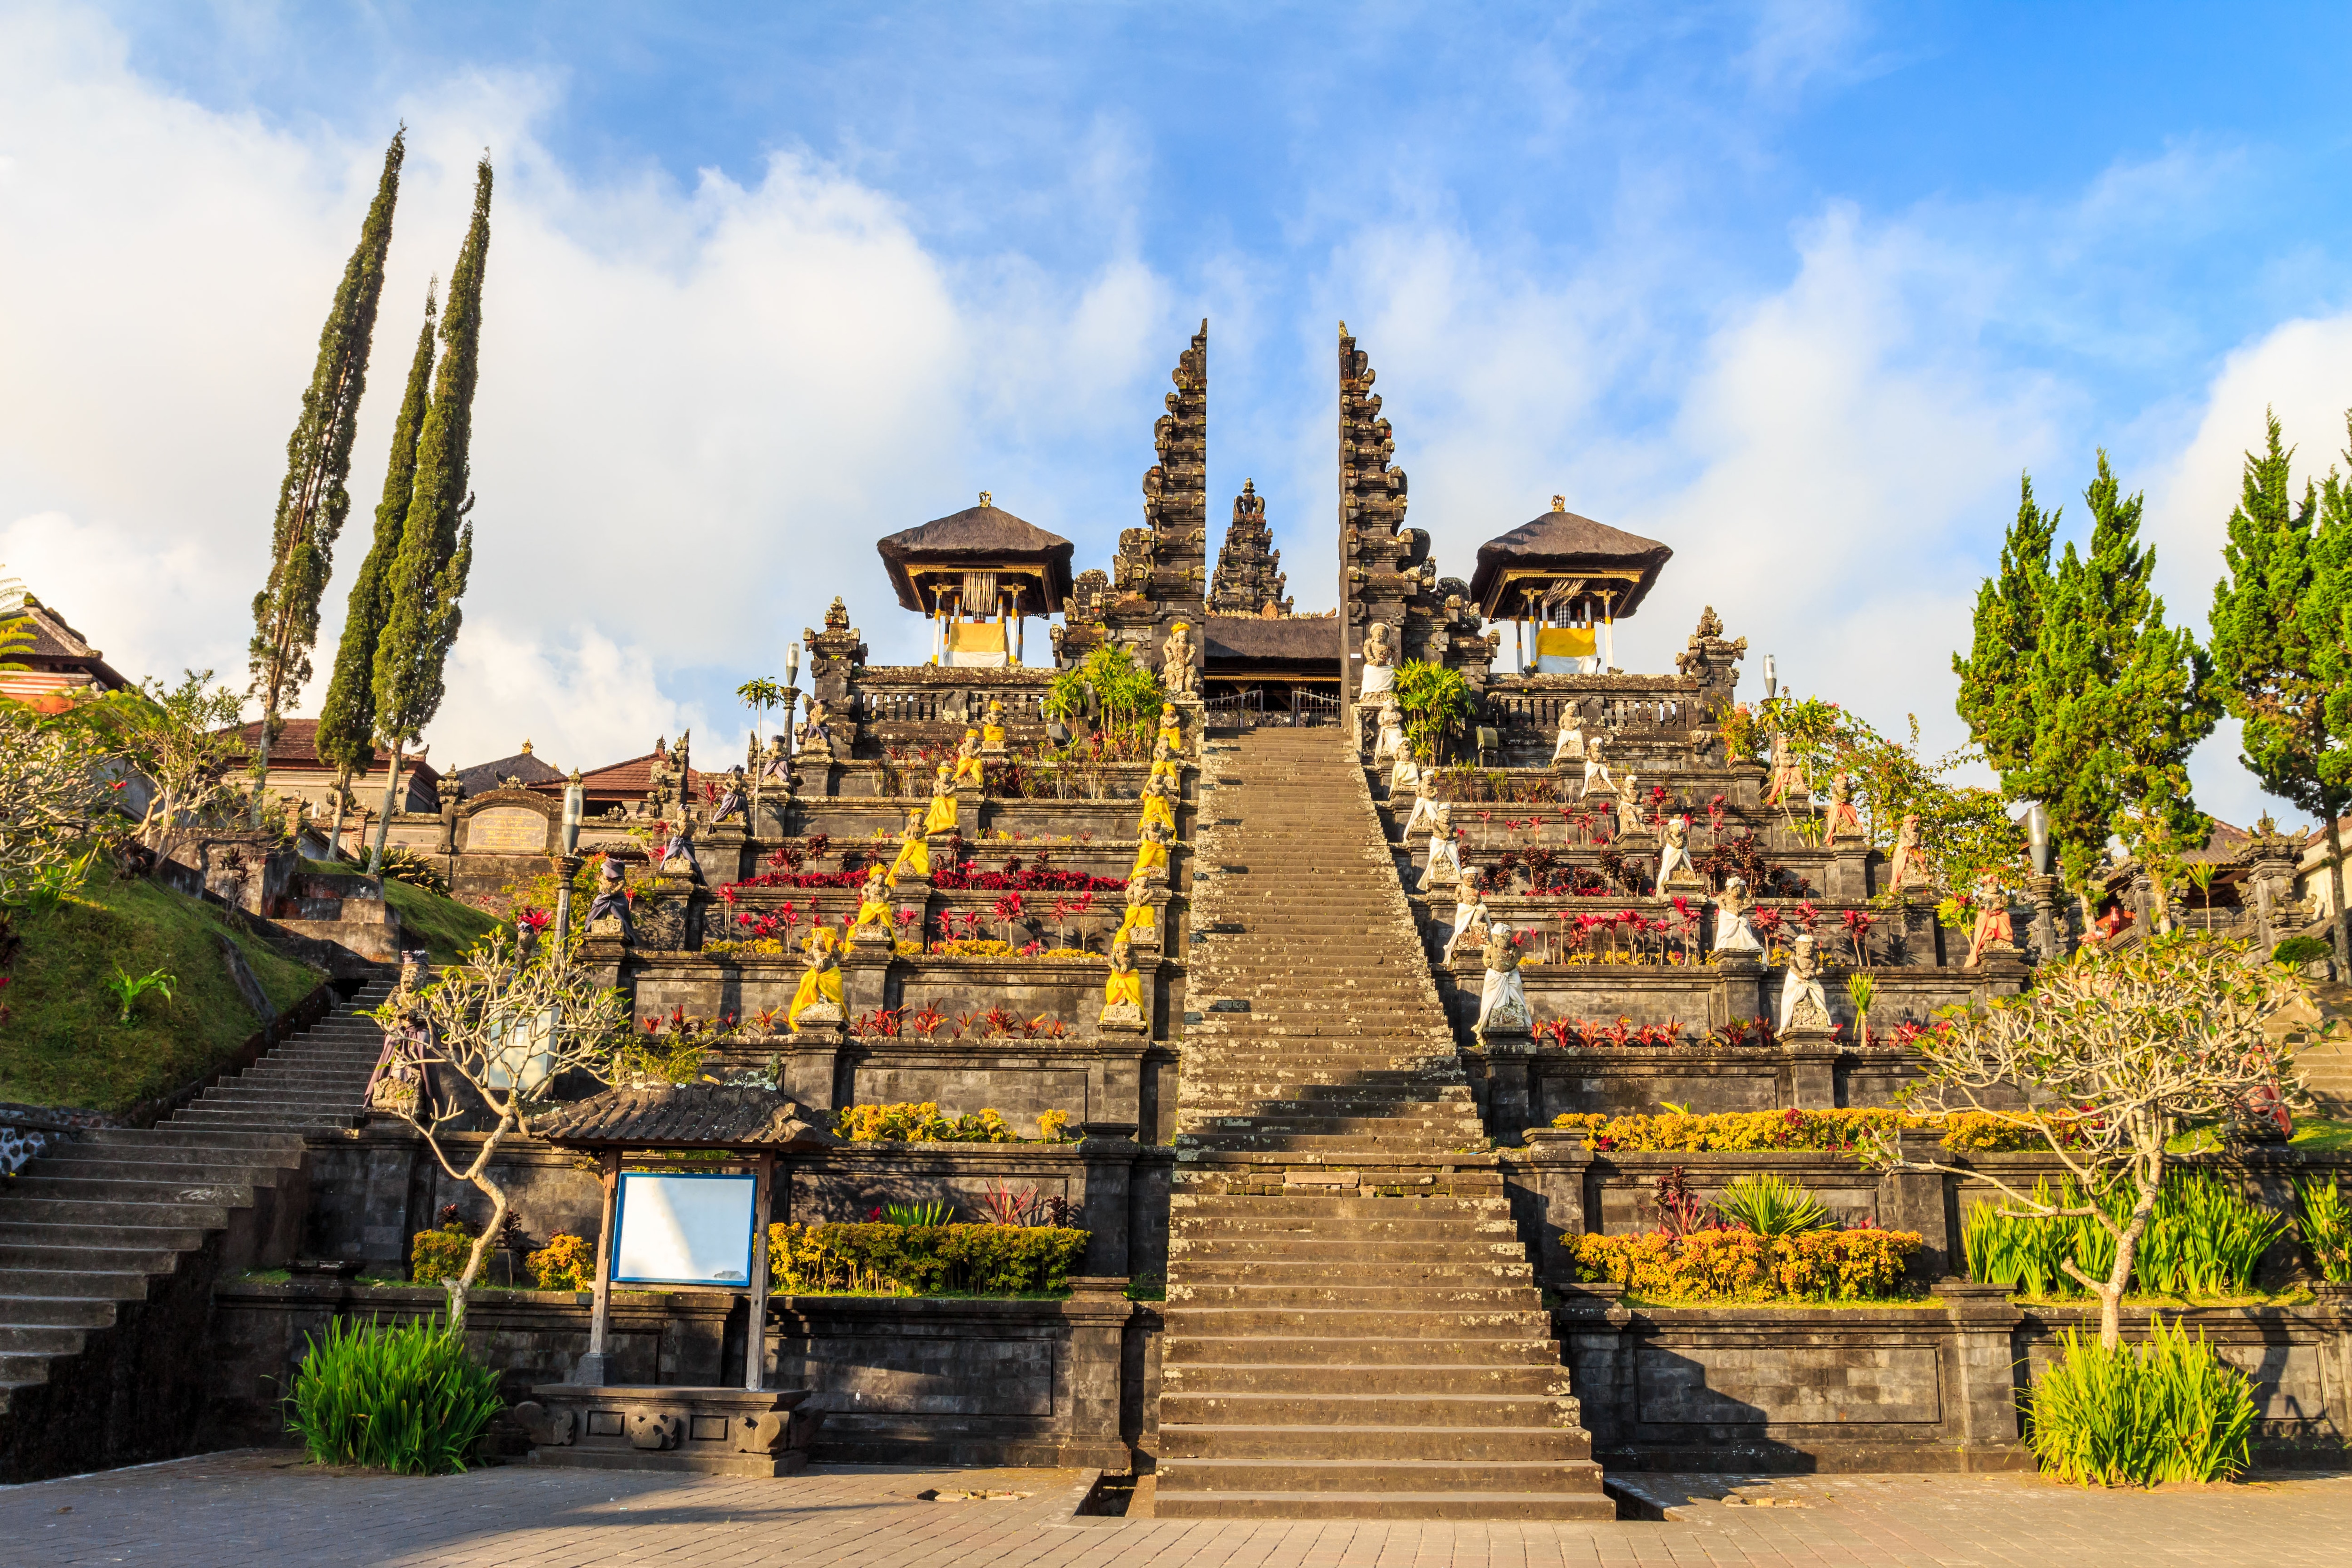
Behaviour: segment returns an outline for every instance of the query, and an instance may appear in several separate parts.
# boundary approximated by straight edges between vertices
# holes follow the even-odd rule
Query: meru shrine
[[[1207,323],[1177,357],[1134,525],[1106,565],[1074,572],[1073,545],[981,493],[976,504],[878,539],[881,573],[841,590],[762,695],[748,743],[682,736],[601,772],[502,765],[408,794],[382,829],[475,901],[534,894],[636,1019],[635,1076],[551,1087],[552,1104],[495,1157],[524,1230],[601,1245],[627,1173],[694,1160],[756,1163],[761,1244],[748,1290],[668,1289],[601,1265],[590,1289],[483,1289],[466,1320],[514,1405],[498,1437],[517,1461],[790,1468],[803,1461],[1073,1466],[1135,1479],[1129,1512],[1168,1518],[1614,1519],[1617,1479],[1648,1471],[2029,1468],[2015,1397],[2063,1325],[1967,1277],[1963,1247],[1990,1168],[2029,1185],[2051,1161],[2022,1144],[1944,1142],[1958,1170],[1874,1169],[1832,1132],[1740,1149],[1641,1146],[1619,1120],[1740,1111],[1794,1128],[1895,1103],[1938,1008],[2017,992],[2083,932],[2045,867],[2018,866],[1956,924],[1916,821],[1882,821],[1858,786],[1737,729],[1749,647],[1706,611],[1665,671],[1617,668],[1618,626],[1645,610],[1674,551],[1535,496],[1466,562],[1440,562],[1419,527],[1369,354],[1341,326],[1336,353],[1338,507],[1330,611],[1300,610],[1255,485],[1244,485],[1212,563]],[[93,1335],[139,1336],[140,1417],[100,1443],[71,1377],[12,1391],[18,1419],[47,1408],[57,1465],[152,1457],[165,1429],[210,1446],[272,1441],[305,1337],[332,1318],[437,1309],[416,1242],[478,1201],[381,1100],[387,1053],[362,1012],[402,994],[385,963],[404,942],[321,870],[215,853],[215,893],[363,957],[326,1014],[149,1133],[100,1132],[79,1149],[185,1132],[226,1199],[202,1257]],[[1634,1306],[1603,1255],[1761,1175],[1799,1188],[1829,1220],[1819,1267],[1875,1280],[1757,1305]],[[869,1226],[901,1209],[1053,1227],[1076,1238],[1040,1289],[928,1293],[880,1267],[835,1278],[794,1261],[817,1226]],[[2209,1323],[2214,1341],[2264,1378],[2263,1443],[2282,1451],[2336,1429],[2347,1405],[2342,1302]],[[2291,858],[2257,839],[2225,879],[2250,939],[2289,919]],[[871,665],[858,623],[889,608],[929,623],[924,663]]]

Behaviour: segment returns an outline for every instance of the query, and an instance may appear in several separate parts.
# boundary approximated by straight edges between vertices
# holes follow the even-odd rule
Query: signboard
[[[756,1175],[626,1172],[620,1174],[613,1257],[612,1282],[622,1285],[680,1285],[741,1289],[751,1288]]]
[[[517,1089],[525,1098],[536,1094],[552,1074],[556,1010],[551,1006],[537,1014],[514,1019],[503,1028],[504,1042],[489,1055],[486,1074],[488,1087],[497,1089]]]
[[[467,853],[544,853],[548,849],[550,816],[529,808],[517,805],[494,807],[475,813],[467,819],[465,844]]]

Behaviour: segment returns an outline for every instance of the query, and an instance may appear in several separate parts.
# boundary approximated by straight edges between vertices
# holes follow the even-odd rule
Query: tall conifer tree
[[[2019,511],[2003,542],[2000,575],[1980,584],[1975,613],[1971,657],[1953,656],[1953,670],[1961,682],[1957,706],[1974,740],[2000,775],[2004,790],[2013,796],[2030,795],[2037,785],[2028,778],[2038,721],[2029,700],[2033,690],[2030,671],[2040,640],[2044,602],[2051,591],[2050,553],[2061,511],[2038,509],[2028,475],[2021,479]]]
[[[318,360],[288,447],[289,463],[277,506],[270,572],[253,605],[256,631],[248,647],[253,693],[261,702],[260,737],[253,756],[254,821],[260,821],[269,753],[283,727],[282,710],[310,678],[323,589],[331,574],[332,550],[351,506],[346,482],[394,221],[404,142],[404,126],[387,147],[378,189],[321,331]]]
[[[2267,792],[2321,816],[2333,860],[2334,938],[2339,972],[2349,963],[2339,821],[2352,801],[2352,705],[2341,700],[2347,667],[2345,607],[2347,538],[2342,480],[2330,475],[2334,512],[2308,482],[2298,503],[2291,488],[2292,448],[2283,447],[2281,422],[2266,412],[2266,447],[2263,455],[2246,454],[2240,502],[2230,517],[2223,559],[2228,575],[2217,584],[2210,622],[2215,663],[2228,710],[2242,722],[2242,760]]]
[[[472,223],[453,274],[439,330],[444,349],[436,370],[433,393],[418,437],[411,500],[389,576],[390,613],[376,650],[373,686],[376,731],[392,744],[391,764],[373,863],[380,867],[396,794],[402,752],[436,712],[445,690],[444,666],[462,620],[459,605],[470,566],[472,495],[468,488],[471,405],[476,388],[482,294],[489,235],[492,172],[487,155],[479,163]]]
[[[429,283],[424,318],[396,421],[381,497],[375,510],[372,545],[354,580],[317,732],[317,754],[338,772],[336,844],[340,852],[342,799],[352,776],[364,773],[373,761],[374,713],[373,680],[376,648],[391,609],[390,578],[412,497],[418,437],[427,411],[435,360],[436,279]]]

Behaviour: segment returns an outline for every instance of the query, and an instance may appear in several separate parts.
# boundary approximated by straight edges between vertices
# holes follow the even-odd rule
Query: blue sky
[[[236,665],[284,445],[318,327],[392,124],[406,117],[413,146],[353,493],[369,504],[422,280],[455,256],[471,156],[487,144],[500,169],[476,460],[481,540],[468,626],[434,757],[471,763],[533,734],[543,754],[593,764],[677,728],[740,729],[729,692],[841,591],[881,658],[913,651],[921,628],[890,605],[870,540],[993,493],[1099,563],[1131,524],[1164,376],[1192,324],[1211,318],[1213,522],[1246,475],[1263,490],[1302,608],[1331,602],[1332,335],[1344,315],[1376,364],[1415,503],[1447,572],[1561,490],[1575,509],[1668,541],[1678,553],[1620,660],[1664,669],[1705,603],[1805,687],[1956,744],[1948,661],[2028,468],[2045,500],[2077,497],[2101,445],[2149,504],[2170,609],[2201,626],[2239,458],[2274,403],[2308,460],[2335,458],[2352,388],[2341,7],[1727,5],[1406,6],[322,7],[0,5],[0,559],[137,668]],[[2221,736],[2199,758],[2200,799],[2235,820],[2262,808]]]

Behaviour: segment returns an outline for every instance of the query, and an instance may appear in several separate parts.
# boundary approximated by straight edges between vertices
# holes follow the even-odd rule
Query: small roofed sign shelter
[[[1520,672],[1538,674],[1599,673],[1613,666],[1613,621],[1633,615],[1674,552],[1669,546],[1565,510],[1565,497],[1553,496],[1550,510],[1479,547],[1470,592],[1486,620],[1511,619]]]
[[[1072,543],[994,506],[991,493],[982,490],[977,505],[877,542],[900,605],[934,621],[933,665],[959,668],[1002,668],[1023,663],[1027,616],[1060,614],[1072,590]]]
[[[613,1089],[541,1117],[533,1129],[552,1145],[594,1153],[602,1171],[603,1198],[588,1348],[568,1384],[540,1385],[514,1415],[534,1439],[533,1461],[561,1465],[682,1470],[718,1474],[782,1475],[804,1467],[819,1415],[801,1410],[811,1391],[766,1389],[767,1230],[779,1155],[828,1148],[839,1141],[796,1101],[772,1088],[658,1083]],[[617,1286],[719,1291],[746,1296],[749,1308],[740,1388],[612,1384],[609,1342],[612,1290]],[[715,1155],[698,1169],[625,1168],[632,1156]]]

